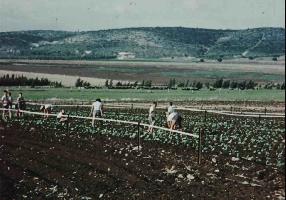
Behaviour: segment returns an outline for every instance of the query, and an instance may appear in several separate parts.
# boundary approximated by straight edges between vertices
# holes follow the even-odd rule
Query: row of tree
[[[0,86],[29,86],[33,87],[38,86],[45,86],[58,87],[62,87],[62,83],[60,82],[55,81],[51,81],[46,78],[37,78],[39,77],[33,78],[28,78],[22,75],[21,76],[12,74],[13,75],[6,74],[8,75],[2,75],[4,76],[0,77]]]
[[[127,82],[129,83],[124,83],[119,81],[114,84],[112,80],[106,80],[105,85],[106,88],[114,89],[112,88],[127,89],[135,88],[139,89],[141,88],[148,89],[153,89],[151,88],[158,89],[170,89],[181,88],[186,89],[188,88],[200,90],[200,89],[205,88],[209,89],[212,88],[216,89],[220,88],[227,89],[239,89],[244,90],[260,88],[269,89],[280,89],[284,90],[285,88],[285,83],[269,83],[262,85],[257,83],[252,80],[246,81],[237,81],[225,80],[221,78],[211,83],[207,82],[203,83],[199,81],[196,81],[192,82],[189,80],[183,82],[175,79],[170,79],[169,82],[163,85],[158,86],[153,84],[152,81],[148,80],[144,80],[140,82],[137,81],[133,83]]]

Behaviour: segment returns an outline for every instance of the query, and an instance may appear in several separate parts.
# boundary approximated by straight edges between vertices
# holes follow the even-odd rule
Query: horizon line
[[[112,28],[94,29],[82,30],[78,29],[76,30],[72,30],[54,29],[32,29],[20,30],[4,31],[0,31],[0,33],[11,32],[20,32],[39,31],[52,31],[71,32],[91,32],[102,31],[115,30],[130,29],[149,28],[176,28],[195,29],[214,30],[234,31],[246,30],[253,29],[264,29],[268,28],[285,29],[285,27],[279,26],[266,26],[247,28],[234,29],[230,28],[212,28],[196,27],[178,26],[140,26],[136,27],[130,27]]]

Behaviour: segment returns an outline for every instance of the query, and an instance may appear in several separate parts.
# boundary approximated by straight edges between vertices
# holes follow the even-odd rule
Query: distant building
[[[136,53],[128,52],[119,52],[117,56],[117,59],[121,60],[128,59],[134,59],[136,57],[135,54]]]
[[[88,55],[92,54],[92,51],[91,50],[87,50],[83,52],[86,54],[84,55]]]

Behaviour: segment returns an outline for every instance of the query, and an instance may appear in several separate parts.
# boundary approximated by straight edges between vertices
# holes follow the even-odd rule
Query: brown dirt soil
[[[197,153],[192,149],[165,145],[154,142],[144,142],[142,151],[133,150],[137,145],[136,141],[119,138],[107,137],[96,135],[59,135],[54,131],[41,130],[31,127],[30,132],[25,132],[19,127],[6,127],[0,124],[0,199],[97,199],[277,199],[285,195],[285,178],[283,173],[265,166],[247,161],[240,160],[236,161],[231,158],[220,155],[204,155],[201,165],[197,165]]]

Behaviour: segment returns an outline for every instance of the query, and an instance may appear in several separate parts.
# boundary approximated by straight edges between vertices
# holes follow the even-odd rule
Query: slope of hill
[[[81,32],[53,31],[36,31],[4,32],[0,33],[0,57],[5,58],[34,58],[57,59],[77,59],[82,58],[86,59],[115,58],[119,52],[134,52],[137,58],[154,58],[177,57],[200,57],[217,58],[221,56],[228,57],[262,57],[279,56],[285,54],[285,29],[281,28],[262,28],[242,30],[223,30],[201,29],[175,27],[155,28],[131,28]]]

